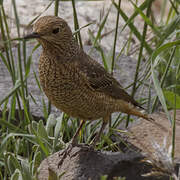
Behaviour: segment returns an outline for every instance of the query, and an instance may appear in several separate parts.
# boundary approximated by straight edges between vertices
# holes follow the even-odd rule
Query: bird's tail
[[[164,127],[156,121],[155,120],[152,116],[151,118],[151,115],[149,115],[140,111],[136,107],[129,103],[123,101],[123,103],[121,102],[122,105],[120,110],[125,113],[129,114],[130,115],[134,115],[138,117],[140,117],[152,123],[153,124],[154,124],[162,130],[166,132],[167,131],[165,127]]]
[[[126,112],[124,112],[130,115],[134,115],[138,117],[140,117],[149,121],[154,121],[154,119],[147,114],[144,113],[140,111],[135,107],[130,106],[128,107],[126,106],[125,110],[126,108]]]
[[[155,125],[162,130],[162,131],[167,132],[167,129],[156,121],[155,120],[152,116],[151,118],[151,115],[146,114],[141,112],[142,111],[139,111],[135,108],[130,110],[130,114],[133,115],[140,117],[150,122]]]

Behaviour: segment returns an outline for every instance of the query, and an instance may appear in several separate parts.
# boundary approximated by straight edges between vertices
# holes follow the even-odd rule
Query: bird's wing
[[[97,91],[102,92],[116,99],[121,99],[125,101],[130,102],[136,106],[138,106],[142,108],[130,95],[126,92],[115,78],[110,74],[97,62],[92,59],[88,55],[84,54],[81,58],[82,60],[78,63],[79,69],[85,76],[88,86],[92,88],[93,90]]]

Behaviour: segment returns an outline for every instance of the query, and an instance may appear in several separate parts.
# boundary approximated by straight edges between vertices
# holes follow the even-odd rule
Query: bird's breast
[[[88,109],[84,106],[88,106],[88,93],[89,95],[88,90],[85,86],[85,84],[81,77],[80,77],[77,69],[71,64],[63,64],[49,59],[45,57],[42,59],[41,57],[39,64],[39,72],[40,82],[43,89],[43,90],[48,98],[55,106],[63,111],[64,111],[70,115],[77,117],[77,115],[83,108]]]
[[[57,100],[61,99],[61,100],[70,98],[72,93],[79,90],[78,89],[79,85],[83,86],[82,85],[82,83],[79,77],[78,78],[78,73],[75,72],[75,69],[68,64],[62,64],[58,62],[55,60],[50,60],[47,58],[42,58],[44,59],[40,59],[39,67],[39,71],[40,81],[44,91],[48,97],[54,101],[54,100],[58,101]]]

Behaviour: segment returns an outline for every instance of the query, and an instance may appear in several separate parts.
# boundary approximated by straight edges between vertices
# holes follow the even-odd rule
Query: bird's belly
[[[91,98],[81,90],[77,90],[77,89],[73,91],[63,92],[59,92],[58,96],[54,95],[54,94],[52,95],[53,92],[49,93],[47,93],[48,98],[51,100],[52,104],[53,104],[59,109],[71,116],[73,117],[80,118],[86,120],[95,120],[101,117],[103,117],[102,116],[99,109],[98,111],[98,107],[97,104],[93,102]]]
[[[73,83],[69,83],[69,86],[66,82],[66,84],[58,84],[58,87],[54,87],[44,88],[43,89],[45,93],[48,98],[52,103],[54,105],[59,109],[64,112],[73,117],[78,118],[85,120],[95,120],[100,118],[106,116],[107,112],[109,114],[107,111],[107,106],[103,103],[104,99],[104,97],[95,97],[93,93],[89,90],[77,87],[78,86],[73,87]]]

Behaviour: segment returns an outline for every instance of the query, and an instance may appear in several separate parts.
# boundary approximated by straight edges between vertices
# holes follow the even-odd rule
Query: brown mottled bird
[[[39,65],[39,70],[40,82],[43,89],[49,100],[59,109],[73,117],[82,119],[83,120],[78,130],[72,140],[72,144],[76,142],[75,140],[85,120],[89,120],[92,121],[101,118],[103,119],[102,127],[93,141],[93,146],[95,145],[109,120],[111,113],[116,112],[121,112],[141,117],[147,120],[153,120],[146,114],[144,114],[134,107],[136,106],[141,108],[139,104],[129,95],[125,91],[116,79],[110,74],[97,62],[84,52],[73,37],[72,32],[66,21],[59,17],[53,16],[45,16],[40,18],[39,18],[33,27],[33,33],[25,37],[24,39],[35,38],[39,41],[43,48],[40,58]]]

